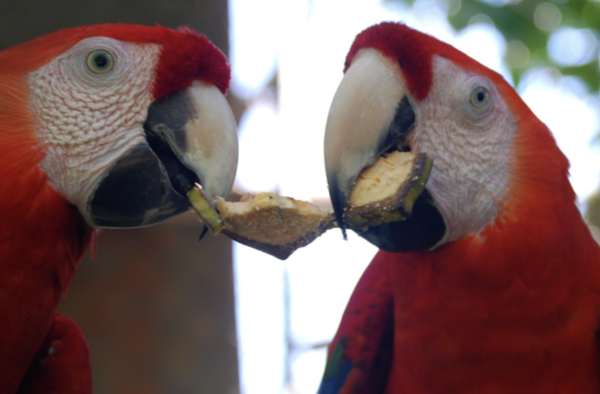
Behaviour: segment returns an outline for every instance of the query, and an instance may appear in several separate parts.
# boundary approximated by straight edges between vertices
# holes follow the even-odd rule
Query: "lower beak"
[[[156,101],[150,106],[144,128],[147,142],[136,146],[120,158],[107,172],[89,198],[84,214],[89,223],[96,227],[123,228],[149,226],[188,210],[190,206],[185,194],[197,183],[201,184],[209,202],[220,196],[226,198],[231,191],[237,167],[238,147],[235,119],[223,94],[213,85],[196,81],[190,88],[177,92],[166,98]]]
[[[372,165],[381,154],[391,150],[410,150],[407,140],[417,121],[411,98],[397,67],[374,50],[365,50],[356,56],[347,71],[334,97],[327,122],[325,136],[325,166],[331,199],[339,226],[345,231],[344,214],[353,187],[358,176],[363,169]],[[444,234],[445,228],[444,220],[426,190],[415,202],[412,215],[405,221],[388,223],[377,226],[352,230],[381,249],[389,251],[406,251],[427,249],[434,246]]]

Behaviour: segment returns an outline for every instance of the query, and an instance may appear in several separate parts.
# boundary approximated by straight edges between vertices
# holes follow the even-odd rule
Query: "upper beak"
[[[373,49],[360,51],[346,72],[334,97],[327,121],[324,146],[326,172],[332,203],[339,226],[345,231],[344,214],[354,183],[361,171],[374,163],[381,154],[391,149],[409,150],[408,137],[415,127],[417,120],[413,102],[397,67]],[[440,231],[445,232],[444,221],[427,191],[424,191],[415,203],[412,215],[406,221],[387,223],[366,229],[353,229],[360,235],[381,249],[389,251],[400,251],[419,250],[431,247],[437,243]],[[435,228],[431,236],[422,233],[431,231],[430,224]]]
[[[379,155],[400,142],[404,141],[414,126],[415,122],[415,115],[402,82],[396,74],[389,63],[373,50],[368,50],[359,54],[345,73],[332,102],[326,126],[324,147],[326,173],[332,202],[340,228],[344,229],[343,212],[357,177],[363,169],[373,164]]]
[[[98,227],[138,227],[151,225],[188,210],[190,205],[185,195],[196,183],[200,183],[209,202],[220,196],[226,198],[231,191],[237,167],[238,153],[238,143],[235,119],[223,94],[214,85],[196,81],[191,87],[156,101],[150,106],[144,128],[148,144],[140,144],[121,157],[108,171],[89,198],[84,214],[91,225]]]

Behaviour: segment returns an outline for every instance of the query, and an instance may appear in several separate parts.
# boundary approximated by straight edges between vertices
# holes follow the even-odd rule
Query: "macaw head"
[[[386,22],[370,27],[357,36],[347,56],[344,76],[333,100],[326,127],[325,144],[325,162],[330,194],[339,224],[344,228],[344,210],[354,183],[361,170],[369,166],[383,153],[393,150],[427,153],[433,160],[433,167],[425,189],[416,202],[412,214],[407,220],[356,230],[359,234],[385,251],[408,251],[429,250],[453,241],[482,234],[487,229],[511,220],[524,220],[535,211],[545,209],[558,195],[573,206],[574,194],[567,178],[568,162],[556,145],[546,126],[536,118],[510,85],[500,76],[451,46],[399,23]]]
[[[151,225],[189,209],[186,193],[194,183],[200,183],[210,201],[217,196],[227,196],[231,190],[237,166],[238,149],[235,119],[224,96],[229,86],[230,70],[225,57],[208,39],[189,28],[171,29],[166,28],[118,24],[88,26],[59,31],[0,52],[0,83],[6,92],[0,99],[5,109],[0,113],[5,129],[0,135],[5,154],[9,154],[8,141],[19,141],[19,152],[33,155],[48,184],[69,202],[77,207],[89,225],[96,227],[135,227]]]

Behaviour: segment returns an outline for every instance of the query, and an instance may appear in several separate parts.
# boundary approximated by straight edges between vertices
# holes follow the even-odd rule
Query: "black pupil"
[[[485,93],[484,92],[480,90],[477,94],[476,99],[480,102],[484,101],[485,97]]]
[[[95,56],[94,61],[96,65],[98,68],[102,68],[106,67],[108,63],[108,59],[105,53],[100,53]]]

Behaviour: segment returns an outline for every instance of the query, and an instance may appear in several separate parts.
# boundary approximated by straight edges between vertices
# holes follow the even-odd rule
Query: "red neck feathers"
[[[95,238],[94,230],[87,225],[77,209],[70,204],[47,183],[46,174],[38,167],[43,155],[42,145],[34,134],[34,127],[27,103],[26,79],[24,75],[8,75],[0,73],[0,122],[4,126],[0,132],[0,310],[5,318],[0,320],[0,331],[3,335],[0,341],[0,368],[4,371],[0,376],[0,387],[7,392],[15,392],[19,383],[19,376],[23,376],[33,356],[37,353],[44,341],[60,298],[66,291],[72,276],[88,245]]]
[[[75,268],[95,233],[86,223],[76,208],[70,204],[47,183],[46,175],[38,166],[44,156],[42,144],[34,133],[34,122],[29,112],[27,96],[26,79],[25,75],[0,75],[0,119],[4,129],[0,134],[0,195],[2,199],[0,205],[0,261],[3,269],[0,273],[0,281],[10,280],[11,276],[17,275],[26,281],[25,276],[32,275],[34,271],[39,275],[43,271],[54,272],[56,283],[51,284],[58,287],[59,292],[65,292]]]

